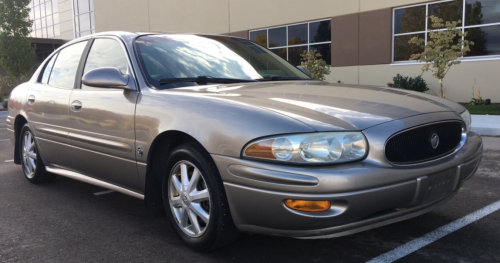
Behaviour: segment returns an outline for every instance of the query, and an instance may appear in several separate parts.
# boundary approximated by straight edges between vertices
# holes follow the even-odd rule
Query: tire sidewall
[[[207,250],[214,244],[220,231],[220,225],[223,214],[222,207],[224,205],[225,193],[221,192],[222,182],[217,171],[212,168],[213,163],[204,156],[198,150],[193,147],[187,146],[180,146],[173,151],[167,162],[164,170],[165,172],[162,179],[162,188],[163,202],[165,207],[165,211],[177,235],[190,247],[196,250]],[[173,168],[178,162],[184,160],[190,162],[199,170],[205,181],[210,195],[210,216],[207,228],[201,236],[197,237],[190,237],[179,227],[172,213],[169,201],[169,185],[170,175]]]

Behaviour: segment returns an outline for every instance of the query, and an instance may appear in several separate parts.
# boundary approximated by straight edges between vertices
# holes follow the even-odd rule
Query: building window
[[[81,37],[95,33],[94,10],[93,0],[73,0],[73,12],[74,18],[75,38]]]
[[[32,29],[31,31],[30,36],[34,38],[55,38],[60,36],[58,4],[57,0],[33,0],[27,5],[30,9],[29,14],[30,19],[33,21]]]
[[[426,19],[426,17],[433,15],[443,19],[445,21],[464,21],[457,26],[462,29],[462,32],[468,32],[466,39],[474,42],[474,45],[470,46],[471,50],[465,57],[496,57],[500,56],[500,1],[496,0],[454,0],[450,1],[442,1],[393,9],[393,62],[408,61],[411,55],[422,51],[421,48],[408,44],[409,40],[414,37],[424,38],[427,43],[428,36],[425,32],[432,29],[430,19]]]
[[[301,54],[305,51],[317,50],[322,55],[322,59],[329,65],[331,64],[331,20],[323,20],[321,21],[317,21],[278,27],[255,30],[249,32],[249,39],[269,49],[279,56],[288,61],[295,66],[301,65]]]

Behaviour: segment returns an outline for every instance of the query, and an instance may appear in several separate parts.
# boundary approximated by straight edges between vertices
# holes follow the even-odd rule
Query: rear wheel
[[[236,239],[239,234],[235,227],[230,214],[222,181],[213,161],[203,148],[196,144],[185,144],[174,149],[167,163],[166,169],[167,173],[163,176],[163,197],[166,213],[178,236],[191,248],[201,251],[208,251],[228,244]]]
[[[35,138],[30,129],[26,123],[21,130],[20,141],[19,141],[21,165],[24,173],[27,179],[32,183],[41,183],[53,181],[55,179],[56,175],[49,173],[45,170],[45,166],[41,158],[36,142]]]

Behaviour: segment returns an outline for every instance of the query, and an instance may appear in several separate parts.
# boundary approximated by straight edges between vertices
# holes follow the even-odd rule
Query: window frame
[[[425,42],[427,45],[428,38],[427,40],[429,30],[428,27],[429,20],[427,19],[429,10],[429,5],[447,2],[453,2],[458,0],[443,0],[439,1],[436,1],[397,7],[392,9],[392,22],[391,37],[392,35],[391,44],[391,65],[399,65],[426,64],[415,60],[397,61],[394,60],[395,48],[395,37],[399,36],[419,34],[424,34],[425,38]],[[425,31],[419,31],[394,34],[395,26],[395,17],[396,10],[404,9],[419,6],[426,6],[425,15]],[[462,25],[456,27],[461,29],[463,34],[466,29],[480,27],[500,25],[500,22],[476,25],[467,26],[465,23],[466,11],[466,0],[462,0],[462,16],[460,20],[462,20]],[[473,61],[496,60],[500,60],[500,55],[487,55],[483,56],[474,56],[460,57],[458,60],[466,62],[467,61]],[[438,29],[437,31],[446,30],[444,29]]]
[[[307,52],[311,51],[310,50],[310,46],[325,44],[332,44],[332,38],[330,41],[326,41],[313,43],[309,43],[310,29],[310,24],[312,23],[326,21],[330,21],[330,26],[331,24],[331,18],[327,18],[325,19],[315,20],[311,21],[307,21],[298,23],[282,25],[278,26],[249,30],[248,37],[249,40],[251,40],[251,36],[250,35],[252,32],[266,30],[267,38],[267,44],[265,48],[269,49],[270,50],[287,48],[286,49],[287,55],[285,60],[290,61],[289,56],[289,48],[305,46],[307,46]],[[297,25],[301,25],[302,24],[307,24],[307,39],[308,43],[304,44],[290,45],[288,43],[289,40],[288,35],[288,27]],[[271,29],[280,28],[285,26],[286,30],[286,44],[285,46],[273,47],[269,47],[269,30]],[[332,37],[331,35],[330,38]]]
[[[100,39],[111,39],[118,42],[122,49],[127,60],[128,65],[127,69],[127,73],[132,79],[128,82],[133,84],[133,86],[136,91],[140,91],[135,72],[130,55],[123,41],[119,37],[113,36],[109,36],[103,35],[105,36],[97,36],[89,38],[84,38],[90,41],[89,42],[83,53],[83,55],[80,61],[77,72],[77,76],[81,76],[75,80],[75,88],[73,89],[78,89],[84,91],[82,88],[82,80],[86,63],[94,42],[95,40]],[[118,88],[114,88],[104,89],[101,90],[115,90],[122,91],[123,89]],[[88,91],[96,91],[94,90],[85,90]]]

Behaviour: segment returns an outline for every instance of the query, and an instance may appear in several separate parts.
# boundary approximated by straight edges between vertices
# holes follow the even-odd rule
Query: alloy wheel
[[[37,159],[37,151],[35,142],[34,137],[31,133],[30,131],[26,131],[24,134],[22,142],[22,150],[23,168],[27,177],[30,179],[34,177],[36,169]]]
[[[179,161],[173,168],[169,177],[169,204],[175,220],[182,231],[190,237],[197,237],[202,235],[205,231],[209,223],[210,215],[210,194],[207,185],[203,176],[197,167],[188,161]]]

